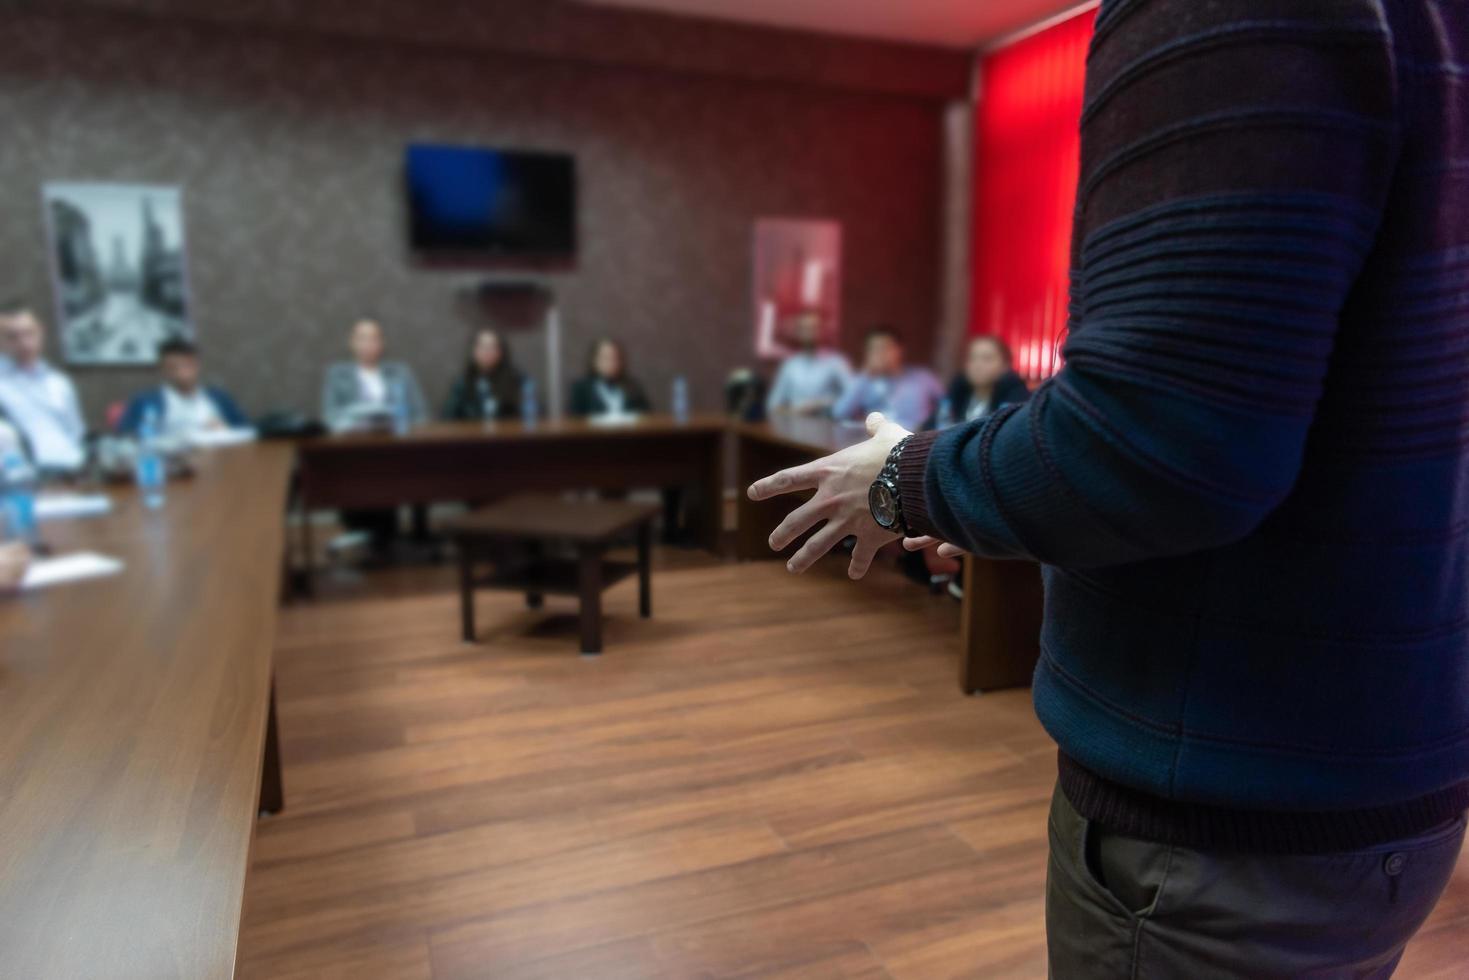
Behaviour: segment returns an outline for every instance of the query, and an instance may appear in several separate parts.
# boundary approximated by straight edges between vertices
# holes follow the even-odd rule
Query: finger
[[[845,538],[848,533],[843,526],[835,522],[828,522],[819,530],[810,536],[798,551],[787,562],[787,570],[793,573],[802,573]]]
[[[866,418],[865,423],[867,433],[871,436],[875,436],[879,430],[887,421],[884,415],[880,412],[872,412]]]
[[[883,542],[875,542],[859,536],[852,552],[848,571],[849,577],[853,580],[861,579],[868,571],[879,548]]]
[[[747,493],[750,499],[758,501],[790,492],[813,489],[818,485],[819,461],[780,471],[749,486]]]
[[[828,509],[825,501],[817,497],[805,503],[790,513],[770,535],[768,541],[770,548],[774,551],[782,551],[801,535],[827,516]]]
[[[936,544],[942,544],[937,538],[930,536],[918,536],[916,537],[905,537],[903,540],[903,546],[906,551],[920,551]]]
[[[940,558],[959,558],[964,557],[968,554],[963,549],[948,543],[941,543],[938,548],[937,553]]]

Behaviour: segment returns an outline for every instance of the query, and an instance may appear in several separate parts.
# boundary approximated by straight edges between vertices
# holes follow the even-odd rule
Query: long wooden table
[[[118,491],[110,516],[44,524],[45,537],[62,550],[93,549],[125,560],[124,573],[0,601],[0,978],[213,978],[233,975],[248,855],[259,804],[271,693],[272,658],[284,536],[284,515],[292,452],[287,445],[253,445],[215,451],[202,458],[196,478],[171,484],[165,508],[149,512],[130,491]]]
[[[307,514],[316,509],[392,507],[407,503],[491,500],[518,492],[581,489],[623,490],[658,487],[684,489],[689,528],[695,541],[712,551],[720,548],[723,489],[723,451],[727,420],[721,415],[700,415],[681,422],[668,415],[651,415],[616,424],[599,424],[580,419],[543,420],[531,426],[520,422],[433,423],[402,434],[336,434],[299,443],[301,506]],[[305,554],[310,555],[309,521],[303,521]]]
[[[964,561],[964,595],[961,623],[960,687],[967,693],[1029,685],[1037,658],[1043,598],[1038,567],[1029,563],[969,557]],[[767,423],[735,425],[738,511],[735,552],[743,560],[782,558],[794,553],[800,541],[777,555],[768,546],[768,535],[801,500],[788,496],[760,502],[750,501],[742,490],[756,479],[848,447],[868,437],[861,423],[845,423],[816,418],[778,417]]]

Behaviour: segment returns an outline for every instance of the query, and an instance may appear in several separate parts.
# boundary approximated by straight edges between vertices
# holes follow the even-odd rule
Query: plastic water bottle
[[[526,428],[533,428],[537,425],[539,418],[539,407],[536,387],[534,379],[527,377],[523,382],[521,392],[521,417]]]
[[[19,452],[8,452],[0,464],[0,485],[3,489],[3,513],[5,526],[10,536],[18,540],[34,545],[37,541],[38,535],[35,512],[36,472]]]
[[[680,424],[688,423],[690,413],[689,392],[685,376],[679,375],[673,379],[672,386],[671,409],[676,421]]]
[[[167,475],[165,459],[159,444],[159,420],[157,410],[150,407],[145,414],[140,425],[135,467],[136,482],[144,504],[151,509],[160,509],[165,503]]]
[[[390,391],[393,431],[395,435],[404,435],[409,432],[412,422],[406,387],[401,381],[395,381]]]
[[[493,388],[488,379],[481,377],[476,380],[476,391],[480,400],[481,418],[486,421],[491,421],[497,418],[498,412],[498,401],[495,395]]]
[[[940,402],[936,415],[936,429],[941,430],[946,429],[955,424],[955,421],[952,402],[949,398],[945,397]]]

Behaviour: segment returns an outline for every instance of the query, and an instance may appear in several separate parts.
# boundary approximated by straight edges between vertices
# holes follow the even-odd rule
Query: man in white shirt
[[[45,328],[31,309],[21,303],[0,307],[0,343],[7,357],[0,363],[0,408],[29,445],[34,463],[43,470],[70,472],[80,469],[85,461],[84,440],[86,429],[75,387],[67,375],[50,367],[43,357]]]
[[[822,321],[818,313],[806,312],[795,316],[791,333],[799,349],[783,361],[767,398],[767,414],[821,415],[827,413],[849,384],[853,374],[846,358],[834,350],[820,348]]]

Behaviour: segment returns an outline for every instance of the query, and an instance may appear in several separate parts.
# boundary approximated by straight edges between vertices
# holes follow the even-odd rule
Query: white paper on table
[[[209,429],[196,431],[190,434],[189,440],[192,445],[202,448],[212,448],[238,445],[255,441],[258,433],[252,428],[243,427],[241,428]]]
[[[616,427],[629,426],[637,423],[642,417],[640,413],[623,412],[619,413],[603,413],[587,416],[587,423],[594,427],[606,427],[611,428]]]
[[[119,573],[125,565],[120,560],[94,552],[77,552],[57,557],[35,560],[30,564],[21,583],[22,590],[33,590],[74,581]]]
[[[35,516],[37,520],[45,520],[102,515],[111,512],[112,504],[110,498],[102,494],[55,493],[39,495],[35,500]]]

